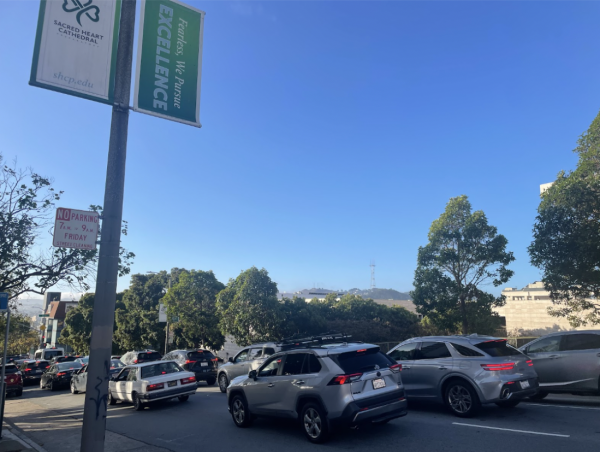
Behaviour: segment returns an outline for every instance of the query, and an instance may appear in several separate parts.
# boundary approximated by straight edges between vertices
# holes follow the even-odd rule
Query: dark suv
[[[40,380],[43,373],[50,365],[49,361],[43,360],[27,360],[20,365],[20,370],[23,377],[24,383],[38,382]]]
[[[207,385],[211,386],[215,384],[217,376],[218,363],[218,359],[211,351],[204,349],[198,349],[196,350],[177,350],[167,353],[163,358],[163,360],[171,360],[175,361],[186,370],[195,373],[196,381],[206,381]]]
[[[391,420],[407,414],[407,404],[400,374],[402,366],[381,352],[376,345],[360,343],[344,343],[329,336],[295,340],[293,344],[282,344],[281,351],[271,356],[256,370],[251,370],[248,375],[235,378],[227,388],[228,406],[235,424],[239,427],[248,427],[256,416],[260,416],[295,419],[300,423],[308,440],[319,444],[328,438],[332,424],[355,426],[363,423],[384,424]]]

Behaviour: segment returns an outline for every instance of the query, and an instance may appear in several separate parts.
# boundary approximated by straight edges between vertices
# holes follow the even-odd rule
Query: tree
[[[30,320],[27,316],[11,310],[8,344],[7,345],[7,354],[12,355],[25,353],[29,353],[30,349],[38,346],[40,339],[38,331],[30,327]],[[4,333],[6,330],[6,314],[0,317],[0,330],[2,333],[0,341],[0,350],[3,350],[4,342]]]
[[[573,327],[600,323],[600,113],[594,120],[587,131],[578,139],[577,146],[574,151],[579,157],[577,168],[571,172],[561,171],[552,186],[543,193],[533,230],[534,239],[528,250],[533,265],[543,270],[543,284],[549,292],[555,307],[548,312],[555,316],[566,317]]]
[[[168,275],[166,271],[151,275],[145,274],[134,274],[131,278],[130,287],[123,292],[122,307],[117,309],[115,315],[115,321],[117,328],[114,338],[116,342],[122,350],[130,351],[151,348],[160,351],[164,350],[166,335],[165,324],[158,321],[159,303],[166,293],[168,285]]]
[[[284,337],[299,337],[319,334],[328,331],[328,324],[317,304],[312,303],[307,303],[305,299],[298,297],[292,299],[284,298],[280,306],[282,318],[282,330],[281,335]]]
[[[53,286],[61,282],[69,284],[77,291],[85,291],[89,290],[88,277],[94,272],[98,257],[97,250],[82,250],[62,248],[53,248],[45,251],[36,246],[52,222],[56,204],[63,192],[52,188],[52,181],[28,169],[22,170],[2,164],[2,156],[0,155],[0,231],[0,292],[9,292],[11,300],[16,300],[18,296],[26,292],[41,294]],[[120,254],[119,276],[129,273],[134,255],[121,247]],[[123,234],[127,234],[127,223],[123,222]],[[101,206],[91,206],[91,210],[101,210]]]
[[[277,285],[270,278],[266,270],[253,267],[239,274],[235,280],[231,279],[225,289],[218,294],[217,301],[217,309],[221,320],[220,324],[223,334],[231,334],[238,345],[245,346],[255,342],[280,339],[282,335],[282,315],[277,295]]]
[[[167,316],[180,318],[173,326],[175,344],[180,347],[193,348],[201,345],[217,350],[221,348],[224,343],[224,337],[220,329],[216,306],[216,295],[226,287],[217,280],[213,272],[191,270],[180,272],[178,283],[172,286],[162,300],[167,305]]]
[[[497,228],[488,224],[485,214],[481,211],[471,212],[471,204],[465,195],[450,199],[443,214],[433,222],[428,234],[429,243],[423,247],[419,247],[414,283],[415,288],[411,295],[419,313],[425,316],[438,327],[444,329],[452,329],[460,322],[462,334],[470,332],[474,322],[473,315],[483,317],[493,316],[492,307],[504,305],[504,296],[496,297],[480,290],[478,286],[491,282],[496,287],[508,281],[514,273],[506,267],[514,260],[513,253],[506,251],[507,240],[504,236],[497,233]]]

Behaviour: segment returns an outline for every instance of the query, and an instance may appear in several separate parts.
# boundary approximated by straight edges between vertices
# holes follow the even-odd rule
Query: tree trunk
[[[459,300],[460,304],[462,321],[462,334],[467,336],[468,332],[468,322],[466,308],[466,304],[464,296],[461,296]]]

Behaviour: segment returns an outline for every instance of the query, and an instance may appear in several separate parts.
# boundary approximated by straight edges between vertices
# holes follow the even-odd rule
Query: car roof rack
[[[283,339],[277,344],[281,349],[282,351],[300,348],[319,348],[324,345],[342,342],[349,342],[346,340],[352,337],[343,333],[333,332],[328,332],[320,334],[306,337],[297,338],[299,337],[291,337]]]

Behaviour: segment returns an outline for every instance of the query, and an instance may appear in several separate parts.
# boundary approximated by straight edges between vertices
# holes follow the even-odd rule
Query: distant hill
[[[387,300],[411,300],[410,294],[400,292],[393,289],[382,289],[378,288],[362,290],[357,288],[353,288],[348,291],[349,293],[359,295],[364,298],[378,299]]]
[[[17,312],[21,314],[27,315],[29,317],[40,314],[43,310],[44,300],[42,299],[19,299],[17,302]]]

